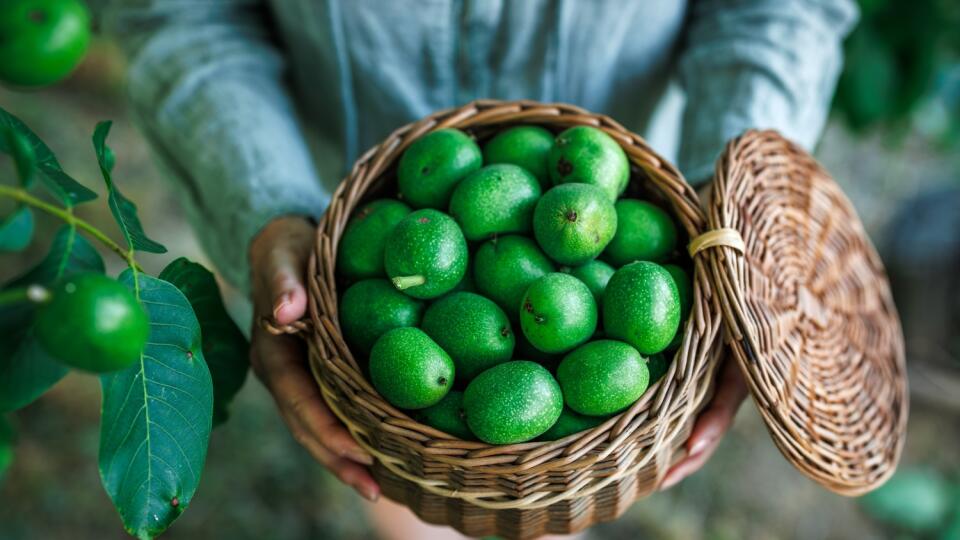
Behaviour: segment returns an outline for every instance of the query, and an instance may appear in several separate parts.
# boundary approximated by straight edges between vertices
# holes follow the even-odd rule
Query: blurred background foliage
[[[858,500],[832,495],[796,472],[775,449],[753,405],[747,402],[713,460],[700,472],[669,491],[636,503],[621,520],[591,529],[588,539],[655,538],[692,540],[793,539],[960,539],[960,308],[960,0],[861,0],[862,22],[847,41],[847,58],[830,122],[815,154],[852,199],[888,266],[907,339],[911,397],[911,421],[901,470],[881,489]],[[358,496],[342,486],[292,440],[263,388],[252,379],[239,394],[230,421],[214,433],[203,478],[195,502],[164,538],[299,539],[353,539],[373,536]],[[16,438],[12,453],[0,443],[0,540],[125,538],[117,516],[99,485],[96,461],[100,388],[94,378],[72,373],[40,401],[0,422],[0,441]],[[140,208],[143,225],[175,253],[208,263],[177,201],[128,115],[123,96],[124,63],[108,40],[98,39],[80,69],[66,83],[40,91],[19,94],[0,87],[0,104],[28,122],[57,153],[66,170],[100,192],[100,182],[88,136],[97,120],[115,119],[112,143],[118,159],[114,176]],[[2,258],[0,281],[6,280],[37,259],[47,249],[42,241],[22,255]],[[105,206],[81,206],[79,215],[117,236]],[[247,321],[246,301],[234,291],[226,298],[237,320]],[[58,223],[40,220],[38,238],[49,238]],[[142,257],[147,271],[157,272],[166,258]]]
[[[955,0],[860,0],[861,21],[845,42],[845,67],[837,89],[834,108],[851,129],[861,133],[876,127],[885,127],[903,137],[913,128],[918,128],[945,144],[960,142],[960,70],[956,64],[960,54],[960,3]]]

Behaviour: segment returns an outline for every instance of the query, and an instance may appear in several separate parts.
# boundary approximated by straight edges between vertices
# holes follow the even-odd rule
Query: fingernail
[[[697,455],[706,449],[713,442],[714,438],[712,437],[708,437],[702,438],[694,442],[690,449],[690,453],[689,454],[691,457]]]
[[[345,456],[353,461],[369,466],[373,465],[373,460],[372,456],[358,448],[353,448],[346,451]]]
[[[277,298],[274,303],[273,315],[274,319],[277,319],[280,310],[291,302],[291,293],[287,292]]]
[[[376,502],[379,498],[379,493],[377,490],[370,487],[361,488],[361,495],[371,502]]]
[[[672,487],[677,483],[678,483],[680,479],[679,475],[673,474],[669,474],[664,480],[661,484],[660,489],[663,490],[668,489]]]

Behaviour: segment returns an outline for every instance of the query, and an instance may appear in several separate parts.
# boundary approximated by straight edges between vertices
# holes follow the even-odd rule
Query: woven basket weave
[[[695,270],[694,304],[683,343],[665,378],[650,388],[633,407],[590,431],[553,442],[533,442],[504,446],[458,440],[420,423],[388,404],[365,378],[339,330],[335,262],[339,239],[352,211],[365,199],[395,189],[395,162],[410,143],[427,132],[446,127],[460,128],[482,139],[511,124],[526,123],[541,125],[558,131],[574,125],[590,125],[604,130],[620,143],[635,167],[633,187],[663,198],[688,236],[702,234],[706,221],[695,193],[674,167],[654,153],[643,140],[610,119],[567,105],[546,105],[530,102],[479,101],[460,108],[440,112],[396,131],[362,156],[337,191],[319,224],[316,249],[310,270],[310,308],[313,330],[308,337],[310,361],[326,401],[359,442],[377,459],[372,472],[386,496],[407,505],[426,522],[451,525],[470,536],[496,535],[509,538],[530,538],[549,533],[571,533],[601,521],[616,519],[637,498],[653,491],[671,464],[683,457],[683,446],[695,416],[708,397],[720,351],[720,322],[700,262]]]
[[[320,223],[308,273],[310,320],[273,331],[299,333],[308,340],[310,364],[328,405],[375,460],[372,472],[386,496],[406,505],[427,522],[450,525],[468,535],[530,538],[549,533],[570,533],[620,516],[633,501],[654,491],[669,467],[684,456],[683,446],[696,415],[710,395],[725,336],[778,447],[798,469],[838,493],[857,494],[875,487],[893,472],[902,446],[907,413],[902,337],[883,269],[853,210],[834,182],[808,155],[772,132],[750,132],[731,142],[718,165],[707,217],[698,197],[675,168],[614,120],[568,105],[483,100],[438,113],[401,128],[363,155],[340,185]],[[681,346],[666,375],[625,412],[588,431],[556,441],[497,446],[459,440],[413,420],[383,400],[365,377],[342,337],[339,326],[335,264],[339,239],[353,210],[367,199],[395,194],[395,162],[410,143],[427,132],[446,127],[459,128],[483,140],[508,125],[536,124],[558,131],[574,125],[589,125],[604,130],[622,146],[633,166],[630,190],[665,203],[692,242],[694,301]]]
[[[731,141],[718,162],[708,211],[711,230],[736,229],[745,242],[743,252],[723,247],[706,251],[730,335],[732,349],[773,439],[785,457],[803,473],[838,494],[859,495],[880,485],[894,472],[905,438],[908,402],[903,336],[884,268],[852,205],[832,178],[809,154],[772,131],[751,132]]]

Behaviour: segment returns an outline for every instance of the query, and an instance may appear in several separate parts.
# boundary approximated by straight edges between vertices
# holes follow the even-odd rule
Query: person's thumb
[[[305,284],[305,279],[310,252],[312,228],[305,222],[299,220],[296,224],[291,223],[289,227],[283,227],[278,234],[272,235],[268,240],[270,244],[263,260],[261,273],[265,296],[270,301],[270,311],[277,324],[290,324],[305,316],[307,308],[307,294]]]

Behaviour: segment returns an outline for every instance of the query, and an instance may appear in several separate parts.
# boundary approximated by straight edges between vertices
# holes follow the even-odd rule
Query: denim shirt
[[[104,27],[118,40],[129,59],[128,90],[135,117],[179,191],[203,245],[227,279],[245,289],[248,285],[247,247],[251,238],[273,217],[284,214],[319,215],[351,161],[396,128],[439,109],[459,105],[476,98],[525,99],[567,102],[610,115],[633,130],[644,133],[669,83],[677,81],[686,98],[680,129],[679,167],[693,182],[709,179],[714,162],[726,141],[747,128],[773,128],[809,148],[821,132],[841,64],[841,42],[858,16],[851,0],[548,0],[109,0],[103,14]]]

